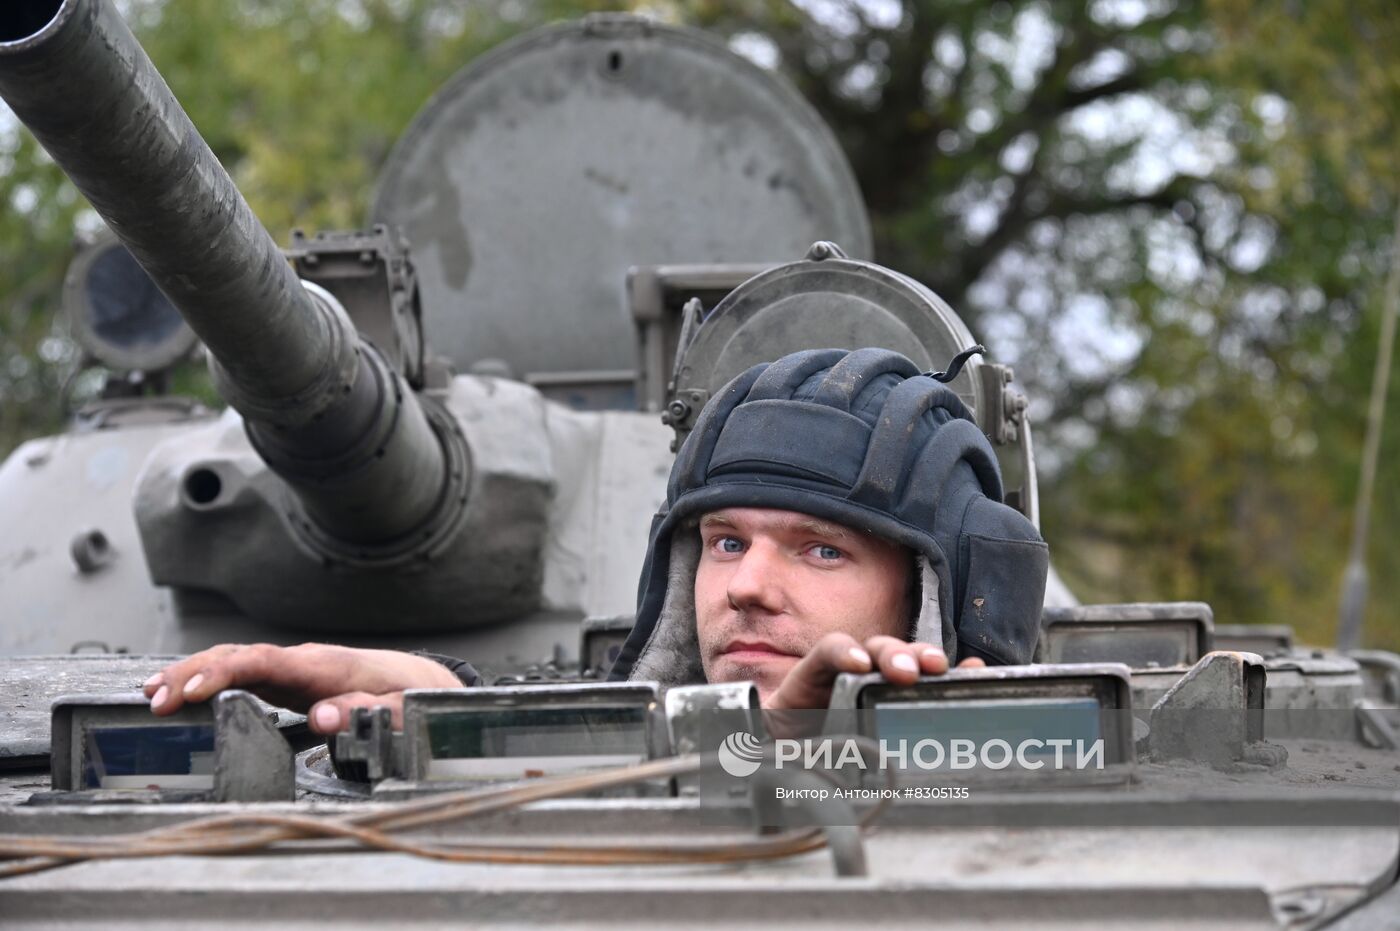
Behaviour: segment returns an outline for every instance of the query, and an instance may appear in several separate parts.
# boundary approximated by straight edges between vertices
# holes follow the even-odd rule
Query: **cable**
[[[608,771],[543,779],[525,785],[458,792],[400,803],[383,810],[338,817],[252,813],[220,815],[144,832],[102,837],[0,835],[0,860],[22,861],[0,868],[0,878],[22,875],[87,860],[187,855],[224,855],[260,851],[279,844],[279,850],[309,841],[321,845],[328,838],[355,842],[345,852],[365,848],[405,853],[444,861],[529,864],[614,865],[664,863],[726,863],[783,858],[822,849],[827,843],[821,828],[794,830],[750,840],[701,843],[678,848],[673,840],[655,844],[572,844],[547,846],[410,841],[390,833],[512,809],[531,802],[699,771],[698,753]],[[869,823],[882,807],[877,805],[862,823]]]

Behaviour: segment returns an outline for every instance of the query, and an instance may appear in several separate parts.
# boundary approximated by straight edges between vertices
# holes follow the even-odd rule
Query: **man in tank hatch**
[[[824,709],[837,674],[878,672],[897,685],[959,665],[1029,663],[1035,646],[1048,568],[1048,549],[1030,522],[1002,501],[1001,476],[990,444],[957,394],[897,353],[881,349],[801,351],[742,373],[707,403],[672,466],[666,501],[654,521],[640,582],[637,620],[609,678],[658,681],[662,685],[753,680],[766,709]],[[400,716],[403,689],[478,685],[478,675],[467,663],[443,657],[319,644],[286,647],[219,645],[173,664],[144,683],[154,713],[164,715],[230,687],[246,689],[277,705],[307,712],[312,729],[325,735],[343,729],[352,708],[385,704]]]

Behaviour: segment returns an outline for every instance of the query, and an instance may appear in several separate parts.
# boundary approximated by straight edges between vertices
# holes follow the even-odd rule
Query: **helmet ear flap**
[[[927,557],[915,551],[911,576],[911,613],[908,638],[911,642],[924,642],[942,647],[949,659],[957,657],[958,639],[953,623],[953,611],[943,611],[945,596],[943,576]]]
[[[694,522],[687,520],[675,528],[669,547],[666,590],[659,614],[632,667],[630,677],[637,680],[655,680],[667,686],[706,681],[698,640],[694,591],[696,573],[700,556],[700,538]]]

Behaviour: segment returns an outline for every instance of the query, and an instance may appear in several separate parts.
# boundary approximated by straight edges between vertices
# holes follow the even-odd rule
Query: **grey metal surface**
[[[1267,710],[1267,736],[1286,734],[1290,736],[1349,742],[1357,739],[1359,726],[1355,708],[1364,695],[1363,681],[1356,662],[1336,654],[1318,656],[1277,656],[1262,660],[1266,674],[1264,703]],[[1137,708],[1151,708],[1190,671],[1188,666],[1136,669],[1132,671],[1133,702]]]
[[[402,735],[393,733],[391,714],[389,707],[379,706],[371,708],[356,708],[351,711],[348,727],[335,735],[327,744],[334,772],[342,777],[348,788],[353,783],[376,782],[403,773],[402,755],[403,743]]]
[[[1363,699],[1357,702],[1356,707],[1361,739],[1367,744],[1389,750],[1400,750],[1400,710],[1392,706],[1386,707],[1368,699]]]
[[[481,359],[501,359],[518,378],[540,373],[635,370],[633,325],[625,302],[625,274],[632,266],[683,263],[777,262],[801,255],[814,239],[836,239],[861,258],[871,253],[868,219],[848,164],[827,127],[783,79],[750,63],[703,34],[628,17],[600,16],[531,34],[480,57],[437,93],[402,138],[382,173],[372,213],[375,222],[403,225],[416,253],[429,343],[464,370]]]
[[[687,875],[647,882],[631,875],[621,880],[521,872],[489,882],[464,883],[459,874],[436,871],[415,883],[366,886],[363,880],[388,875],[400,880],[408,872],[397,863],[378,861],[341,874],[354,891],[316,885],[305,892],[284,887],[265,889],[252,882],[226,890],[134,882],[120,889],[71,889],[58,898],[48,888],[0,893],[9,928],[140,927],[148,928],[240,928],[259,923],[285,928],[323,928],[330,919],[340,928],[488,926],[494,928],[642,928],[695,929],[721,927],[850,929],[879,917],[880,928],[968,928],[1003,927],[1148,928],[1275,928],[1268,895],[1256,889],[1215,885],[1187,890],[1136,886],[1114,889],[1067,885],[1024,890],[1006,884],[966,888],[932,883],[885,886],[868,879],[839,879],[821,875],[760,883],[747,876]],[[326,873],[342,869],[338,858],[326,858],[317,865]],[[260,865],[238,857],[234,864],[252,868]]]
[[[416,390],[424,385],[425,348],[421,324],[421,307],[414,266],[402,232],[378,226],[369,231],[322,231],[311,237],[294,228],[286,253],[301,280],[312,282],[330,291],[346,310],[358,333],[384,353],[389,362]]]
[[[160,646],[158,632],[174,613],[170,593],[151,584],[131,506],[133,487],[152,447],[210,420],[207,416],[192,420],[173,420],[164,424],[134,425],[35,439],[22,445],[0,465],[0,527],[24,529],[0,534],[0,654],[66,654],[78,641],[100,640],[112,648],[141,652],[179,652],[178,646]],[[110,546],[109,563],[95,573],[80,573],[68,550],[74,533],[93,529],[102,531]]]
[[[1330,931],[1392,931],[1396,926],[1396,916],[1400,914],[1400,883],[1393,878],[1374,898],[1359,904],[1353,909],[1348,911],[1337,921],[1327,926]]]
[[[665,708],[671,744],[677,754],[701,752],[703,748],[701,738],[706,717],[717,712],[742,712],[749,723],[749,733],[761,733],[758,692],[751,681],[736,682],[674,687],[667,690],[665,696]]]
[[[251,448],[237,415],[167,418],[169,423],[134,423],[30,441],[0,465],[0,526],[26,528],[0,540],[0,654],[63,654],[81,640],[139,653],[190,653],[220,642],[298,642],[335,626],[337,643],[433,650],[469,658],[496,673],[547,657],[556,642],[574,650],[580,617],[631,612],[651,516],[662,501],[670,462],[669,433],[652,413],[574,411],[549,403],[516,382],[461,377],[454,382],[447,408],[469,418],[478,441],[475,506],[509,518],[511,533],[459,539],[474,552],[501,556],[443,572],[440,583],[427,584],[419,572],[359,579],[328,571],[280,527],[278,483]],[[510,624],[481,623],[473,604],[496,597],[510,573],[528,571],[532,552],[542,560],[541,609],[508,617]],[[96,573],[80,574],[68,550],[76,532],[100,529],[111,543],[112,560]],[[208,505],[191,509],[182,499],[181,479],[202,466],[220,472],[222,497]],[[179,524],[161,536],[170,547],[144,550],[135,511],[145,520]],[[545,515],[533,540],[520,516],[537,503]],[[435,629],[416,618],[438,617]],[[249,598],[232,600],[241,586]]]
[[[1357,739],[1359,724],[1357,717],[1333,713],[1319,713],[1353,710],[1364,697],[1364,684],[1357,664],[1352,660],[1337,656],[1323,658],[1279,657],[1266,660],[1267,680],[1266,705],[1270,709],[1269,728],[1294,735],[1348,741]]]
[[[149,676],[177,658],[173,656],[141,656],[106,654],[97,655],[5,657],[0,677],[0,770],[22,767],[47,769],[49,764],[51,704],[63,695],[109,693],[125,688],[135,692]]]
[[[1310,911],[1292,927],[1309,927],[1385,887],[1400,844],[1400,802],[1394,793],[1316,792],[1302,794],[1284,818],[1258,793],[1208,799],[1211,789],[1198,783],[1194,789],[981,797],[964,804],[900,805],[865,842],[869,879],[840,880],[824,852],[789,860],[731,866],[540,867],[433,863],[387,854],[197,858],[83,865],[0,883],[0,907],[12,923],[159,921],[176,917],[195,924],[242,897],[238,920],[253,925],[318,920],[356,928],[391,923],[430,927],[466,920],[499,926],[636,927],[765,926],[843,926],[878,919],[881,926],[1048,925],[1103,927],[1280,927],[1300,900]],[[591,838],[626,843],[674,836],[678,845],[713,837],[745,837],[744,828],[718,824],[684,801],[594,800],[538,803],[523,811],[476,820],[448,835],[479,842]],[[38,833],[85,829],[77,812],[13,810],[0,814],[0,832]],[[139,830],[174,816],[147,810],[89,812],[86,829]],[[229,808],[178,805],[182,819]]]

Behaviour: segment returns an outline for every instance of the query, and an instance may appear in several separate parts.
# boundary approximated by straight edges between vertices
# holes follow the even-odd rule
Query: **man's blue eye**
[[[828,545],[818,545],[815,549],[821,559],[826,560],[835,560],[841,558],[842,554],[840,550]]]
[[[742,542],[732,537],[726,537],[719,540],[719,545],[721,550],[726,553],[737,553],[742,552],[743,546]]]

